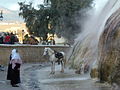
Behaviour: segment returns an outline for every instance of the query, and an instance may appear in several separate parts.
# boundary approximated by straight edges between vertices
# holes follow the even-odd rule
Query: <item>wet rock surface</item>
[[[22,79],[22,84],[21,84],[24,89],[27,90],[109,90],[111,89],[109,85],[105,84],[95,83],[95,80],[90,79],[90,76],[88,74],[84,75],[75,74],[74,72],[76,71],[72,70],[66,68],[64,73],[60,73],[60,66],[56,66],[56,71],[54,75],[51,75],[50,72],[51,69],[49,65],[45,66],[47,65],[37,64],[31,64],[33,65],[28,65],[26,68],[26,64],[22,69],[21,77]]]
[[[100,80],[103,81],[113,83],[117,83],[115,84],[120,85],[120,9],[118,9],[108,20],[105,26],[105,29],[102,35],[101,36],[99,44],[99,54],[100,58],[99,71]]]

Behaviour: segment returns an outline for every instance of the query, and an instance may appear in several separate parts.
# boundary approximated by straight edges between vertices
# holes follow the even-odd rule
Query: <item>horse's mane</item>
[[[53,53],[55,51],[51,49],[52,48],[46,47],[49,51]]]

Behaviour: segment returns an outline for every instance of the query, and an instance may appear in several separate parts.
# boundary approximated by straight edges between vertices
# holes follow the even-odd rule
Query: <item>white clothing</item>
[[[10,63],[11,65],[12,63],[12,69],[14,69],[16,65],[16,62],[18,64],[22,64],[22,61],[18,52],[16,52],[16,49],[13,49],[12,52]]]

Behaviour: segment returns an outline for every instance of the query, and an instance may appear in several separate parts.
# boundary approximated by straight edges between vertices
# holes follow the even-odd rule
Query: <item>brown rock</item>
[[[99,77],[101,81],[110,82],[114,83],[112,82],[114,82],[120,85],[120,9],[116,11],[108,20],[105,26],[105,29],[101,36],[99,43],[99,54],[100,58],[99,67]]]

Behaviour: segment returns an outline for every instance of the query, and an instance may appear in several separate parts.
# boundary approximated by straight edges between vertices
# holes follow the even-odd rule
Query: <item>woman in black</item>
[[[22,61],[18,52],[16,49],[13,49],[11,55],[10,54],[10,59],[8,67],[7,80],[10,80],[11,81],[11,85],[14,87],[18,87],[18,85],[16,84],[20,83],[20,67],[22,63]]]

